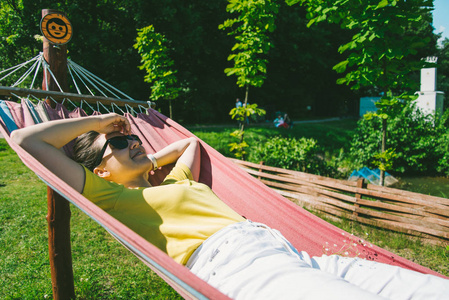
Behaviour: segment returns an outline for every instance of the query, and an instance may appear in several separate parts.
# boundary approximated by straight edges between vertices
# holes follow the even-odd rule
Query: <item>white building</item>
[[[422,112],[426,114],[434,113],[442,114],[443,112],[444,92],[438,91],[436,90],[437,88],[436,84],[437,80],[437,68],[422,68],[421,71],[421,80],[420,91],[417,93],[419,97],[416,101],[417,107],[422,110]],[[437,63],[437,57],[429,57],[425,60],[428,62]]]

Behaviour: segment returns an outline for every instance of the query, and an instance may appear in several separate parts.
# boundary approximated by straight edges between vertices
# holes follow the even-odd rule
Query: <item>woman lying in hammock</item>
[[[130,124],[126,118],[115,114],[104,115],[47,122],[15,131],[11,134],[12,139],[40,161],[59,177],[96,204],[201,278],[233,299],[422,299],[449,299],[449,280],[422,274],[397,267],[356,258],[347,258],[334,255],[310,258],[306,252],[298,252],[279,232],[264,225],[246,220],[220,200],[208,186],[197,182],[200,170],[200,147],[197,139],[189,138],[175,142],[153,155],[146,153],[138,137],[130,135]],[[152,187],[148,180],[150,171],[171,163],[176,163],[171,172],[159,186]],[[76,162],[68,157],[59,149],[78,136],[74,149]]]

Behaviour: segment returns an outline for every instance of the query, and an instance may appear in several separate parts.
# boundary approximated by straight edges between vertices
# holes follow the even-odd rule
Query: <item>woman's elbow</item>
[[[197,138],[193,137],[190,137],[186,139],[188,141],[189,145],[198,146],[199,146],[199,140]]]
[[[15,143],[21,146],[23,145],[25,139],[22,130],[18,129],[13,131],[12,131],[10,135],[11,140]]]
[[[200,146],[200,142],[197,138],[193,137],[189,137],[191,138],[188,138],[188,147],[196,150],[195,151],[195,152],[199,152]]]
[[[10,137],[12,141],[21,147],[26,150],[28,150],[32,149],[35,145],[35,140],[32,132],[31,132],[26,128],[22,128],[24,129],[18,129],[11,132]]]

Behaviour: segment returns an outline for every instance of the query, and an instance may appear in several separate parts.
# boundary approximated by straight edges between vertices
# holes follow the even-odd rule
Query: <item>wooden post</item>
[[[264,165],[264,161],[260,161],[259,166],[260,166],[259,169],[260,174],[262,171],[262,166]],[[258,180],[261,180],[261,177],[259,173],[258,178]]]
[[[47,189],[48,215],[47,213],[48,231],[49,256],[51,271],[53,294],[54,299],[75,299],[70,238],[70,220],[71,214],[69,202],[49,187]],[[67,45],[53,45],[44,37],[43,50],[43,54],[46,61],[50,66],[51,71],[57,80],[64,92],[67,92]],[[48,71],[44,71],[42,90],[59,91],[59,88]],[[42,17],[50,13],[63,13],[45,8],[42,12]],[[47,103],[54,107],[54,103],[48,98]]]
[[[382,140],[381,153],[384,154],[386,150],[387,131],[387,121],[386,119],[382,119]],[[383,186],[384,186],[385,182],[385,171],[381,169],[380,172],[380,185]],[[382,159],[381,163],[385,165],[385,158],[382,158]]]
[[[354,220],[356,220],[358,216],[358,214],[357,210],[360,206],[359,204],[359,200],[361,200],[361,195],[360,193],[356,193],[355,195],[355,199],[353,215],[355,217]],[[363,188],[364,186],[364,178],[359,178],[357,181],[357,188]]]

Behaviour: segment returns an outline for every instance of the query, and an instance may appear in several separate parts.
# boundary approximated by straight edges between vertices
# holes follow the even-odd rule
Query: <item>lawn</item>
[[[0,139],[0,243],[3,254],[0,259],[0,294],[3,299],[52,299],[52,293],[47,245],[46,204],[46,187],[33,172],[23,165],[15,153],[10,149],[5,140]],[[122,246],[101,227],[72,205],[72,248],[75,289],[78,299],[182,299],[177,293]],[[336,225],[355,235],[441,273],[449,277],[449,248],[445,246],[424,245],[418,240],[407,236],[356,224],[352,222],[344,221]],[[253,127],[248,130],[253,141],[259,142],[278,134],[295,136],[301,134],[316,139],[330,150],[348,147],[348,138],[355,127],[355,122],[350,119],[339,122],[329,122],[318,124],[301,124],[292,129],[281,132],[273,128],[261,128]],[[207,141],[208,138],[222,143],[220,147],[228,147],[225,137],[233,128],[209,128],[193,129],[194,133]]]
[[[38,179],[36,175],[26,167],[9,147],[4,139],[0,139],[0,244],[3,253],[0,259],[0,291],[1,299],[52,299],[52,292],[49,262],[48,258],[46,208],[46,185]],[[182,299],[174,290],[133,255],[123,247],[101,227],[78,209],[72,205],[71,232],[75,292],[78,299]]]
[[[356,127],[357,120],[353,119],[343,119],[335,121],[296,123],[292,129],[276,128],[262,124],[263,126],[256,124],[250,124],[245,130],[245,137],[250,145],[263,142],[274,136],[279,136],[293,138],[300,138],[302,137],[315,139],[324,151],[336,156],[340,150],[349,151],[351,139]],[[232,156],[227,145],[233,139],[228,135],[238,128],[236,124],[235,126],[219,127],[188,127],[188,129],[213,147],[221,153],[227,156]]]
[[[292,129],[276,128],[270,124],[250,124],[245,130],[245,141],[251,146],[245,150],[250,154],[252,146],[264,143],[275,136],[279,136],[287,138],[294,138],[299,139],[303,137],[317,141],[317,145],[320,150],[322,157],[328,161],[334,161],[339,160],[339,165],[342,177],[347,176],[353,169],[348,157],[345,153],[349,153],[352,137],[355,131],[357,124],[357,119],[347,119],[317,122],[296,122]],[[234,126],[220,127],[188,127],[188,129],[211,146],[222,154],[228,157],[234,157],[233,153],[230,152],[228,144],[238,140],[229,134],[237,129],[237,125]]]

